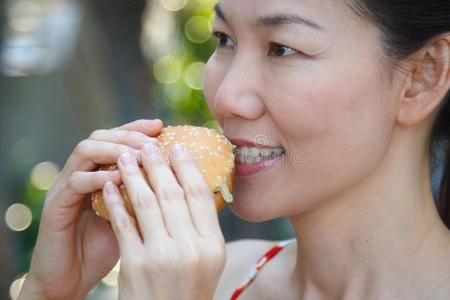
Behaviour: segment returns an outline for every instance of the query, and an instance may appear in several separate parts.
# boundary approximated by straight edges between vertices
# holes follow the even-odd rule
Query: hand
[[[160,132],[162,125],[161,120],[139,120],[111,130],[98,130],[93,132],[89,138],[79,143],[68,159],[63,169],[47,192],[41,219],[39,232],[31,263],[30,270],[18,299],[84,299],[89,290],[111,270],[117,262],[119,255],[116,239],[107,222],[101,218],[96,216],[91,208],[90,193],[101,189],[108,180],[120,185],[121,180],[119,171],[95,171],[99,164],[111,164],[116,162],[121,153],[127,152],[139,157],[141,146],[150,142],[158,143],[155,138],[149,138]]]
[[[136,221],[128,214],[116,185],[109,181],[104,188],[104,201],[111,219],[112,227],[117,238],[121,257],[121,267],[119,275],[119,299],[150,299],[155,300],[188,299],[212,299],[219,279],[224,267],[226,255],[224,239],[221,232],[211,191],[189,152],[183,148],[174,146],[171,153],[171,164],[174,174],[157,147],[148,144],[143,147],[141,158],[148,181],[140,170],[136,159],[127,153],[121,154],[118,164],[120,172],[136,214]]]

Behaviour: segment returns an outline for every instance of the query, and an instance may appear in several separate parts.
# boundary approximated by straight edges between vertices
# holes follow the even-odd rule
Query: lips
[[[272,166],[283,156],[285,152],[283,148],[279,146],[265,145],[257,144],[243,139],[229,138],[230,142],[236,146],[233,152],[235,157],[236,175],[242,177],[251,175],[268,168]]]
[[[255,143],[248,140],[237,138],[232,138],[227,136],[227,137],[233,145],[238,146],[236,147],[243,146],[251,147],[264,148],[278,148],[282,146],[272,145],[265,145],[262,143]],[[255,140],[257,139],[256,137]]]

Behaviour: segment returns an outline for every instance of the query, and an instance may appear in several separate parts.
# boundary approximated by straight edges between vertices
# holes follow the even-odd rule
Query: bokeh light
[[[214,20],[215,22],[215,16],[216,18],[215,12],[212,12],[209,17],[208,20],[208,27],[211,32],[212,32],[213,28]]]
[[[9,293],[12,300],[16,300],[17,299],[19,295],[24,282],[27,274],[26,274],[22,276],[22,277],[15,280],[14,280],[10,286]]]
[[[212,35],[210,22],[208,18],[201,16],[194,16],[187,21],[185,25],[185,35],[191,42],[199,44],[208,41]]]
[[[188,103],[190,99],[191,93],[191,88],[187,87],[183,81],[182,80],[178,80],[177,82],[171,84],[167,84],[164,88],[164,93],[166,101],[169,105],[169,106],[173,107],[180,108]]]
[[[216,120],[211,120],[206,122],[201,126],[216,130],[217,132],[222,133],[223,133],[222,127],[220,125]]]
[[[184,78],[187,86],[188,86],[193,89],[199,90],[203,89],[203,84],[205,67],[205,63],[201,62],[192,62],[187,68],[185,72]]]
[[[46,161],[47,162],[42,162],[36,165],[33,169],[31,173],[31,182],[36,189],[44,190],[48,189],[59,172],[59,168],[56,164],[52,162]]]
[[[7,225],[11,230],[16,231],[22,231],[28,228],[32,221],[32,213],[30,209],[24,204],[17,203],[10,206],[7,210],[5,216],[5,220]]]
[[[39,18],[41,13],[41,9],[36,1],[13,1],[8,13],[9,18],[8,22],[12,29],[22,32],[28,32],[36,29],[39,25]]]
[[[186,6],[187,2],[187,0],[160,0],[160,4],[166,9],[170,11],[178,11],[182,9]]]
[[[153,69],[154,75],[156,80],[162,83],[168,84],[176,81],[181,75],[181,70],[182,68],[180,60],[178,58],[171,56],[165,56],[156,61]]]
[[[120,270],[120,258],[119,260],[112,270],[102,279],[102,282],[108,285],[109,286],[117,286],[118,284],[118,278]]]

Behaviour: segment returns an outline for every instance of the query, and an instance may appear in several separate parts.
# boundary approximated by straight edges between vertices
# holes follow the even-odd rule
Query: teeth
[[[284,149],[280,148],[267,148],[247,147],[237,147],[233,152],[235,156],[236,162],[240,163],[244,163],[248,164],[255,163],[262,161],[262,160],[276,157],[283,153],[284,153]]]

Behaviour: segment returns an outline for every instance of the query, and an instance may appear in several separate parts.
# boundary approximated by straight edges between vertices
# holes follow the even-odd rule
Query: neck
[[[417,143],[400,142],[389,149],[376,170],[357,184],[355,188],[321,202],[322,206],[290,218],[298,239],[297,264],[293,277],[301,286],[302,299],[324,299],[372,299],[368,297],[388,299],[387,293],[404,293],[414,287],[424,292],[423,296],[429,295],[439,287],[439,280],[444,279],[442,263],[448,261],[448,254],[450,250],[450,234],[437,213],[432,194],[430,182],[428,153],[410,150],[417,149]]]

